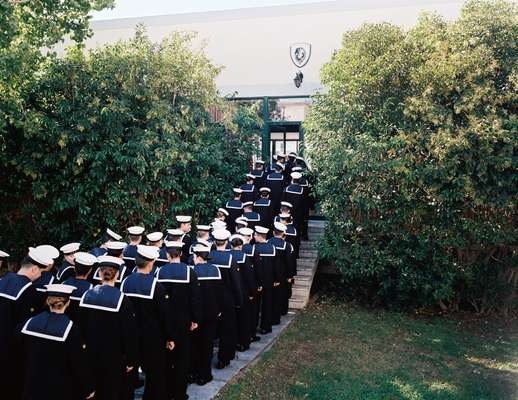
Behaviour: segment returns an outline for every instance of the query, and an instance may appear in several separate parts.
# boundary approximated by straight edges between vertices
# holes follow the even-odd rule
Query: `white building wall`
[[[207,42],[206,53],[215,64],[225,66],[217,81],[217,86],[222,95],[237,93],[238,96],[261,96],[308,95],[323,90],[319,78],[319,71],[322,65],[329,60],[334,50],[340,47],[343,32],[356,28],[366,22],[378,22],[387,21],[406,28],[414,25],[422,11],[434,11],[449,19],[457,18],[463,2],[459,0],[349,0],[321,3],[176,15],[97,21],[92,22],[94,35],[87,43],[87,48],[131,37],[137,24],[141,23],[145,25],[150,38],[157,41],[174,31],[198,31],[199,39]],[[312,46],[312,55],[307,65],[301,69],[304,75],[302,86],[297,90],[292,80],[298,70],[290,59],[289,45],[297,42],[309,42]]]

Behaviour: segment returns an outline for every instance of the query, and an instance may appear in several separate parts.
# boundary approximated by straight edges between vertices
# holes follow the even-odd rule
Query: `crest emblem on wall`
[[[307,43],[295,43],[290,46],[290,55],[293,63],[299,68],[301,68],[307,64],[310,58],[311,54],[311,44]]]

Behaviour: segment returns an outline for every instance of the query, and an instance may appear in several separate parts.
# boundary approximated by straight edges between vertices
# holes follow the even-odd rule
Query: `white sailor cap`
[[[243,236],[239,234],[235,234],[231,236],[230,235],[229,241],[231,242],[236,239],[240,240],[244,243],[245,240]]]
[[[304,169],[300,166],[294,166],[293,168],[292,166],[292,171],[295,172],[302,172],[303,170]]]
[[[153,232],[146,235],[147,240],[151,242],[157,242],[161,240],[162,240],[163,236],[164,236],[162,232]]]
[[[159,248],[155,246],[138,245],[137,248],[137,253],[138,255],[146,260],[151,261],[156,260],[159,256]]]
[[[233,192],[237,194],[240,194],[244,191],[240,188],[233,188]]]
[[[212,236],[217,240],[227,240],[231,235],[231,234],[228,230],[224,229],[217,229],[212,232]]]
[[[70,296],[70,295],[76,288],[75,286],[64,284],[47,284],[49,285],[45,285],[46,291],[47,296],[66,297]]]
[[[212,246],[211,242],[207,241],[209,240],[201,239],[197,239],[197,243],[200,243],[205,246],[209,248],[209,250]]]
[[[107,255],[104,255],[97,258],[98,263],[100,268],[105,267],[110,267],[118,270],[123,265],[124,261],[120,258]]]
[[[267,234],[269,230],[268,228],[261,226],[257,225],[256,227],[255,225],[255,231],[260,234]]]
[[[28,255],[32,262],[42,268],[46,268],[47,267],[53,263],[53,259],[49,257],[45,251],[41,249],[35,248],[30,248],[29,251]]]
[[[299,156],[297,156],[296,159],[301,161],[305,161],[303,157]]]
[[[286,201],[281,201],[281,206],[284,206],[290,208],[290,209],[293,208],[293,205],[290,203]]]
[[[10,254],[7,253],[3,251],[0,251],[0,258],[6,258],[10,257]]]
[[[69,243],[61,247],[60,250],[65,255],[74,253],[78,251],[80,247],[80,243],[75,242],[73,243]]]
[[[40,245],[35,248],[41,250],[50,258],[54,260],[58,258],[60,254],[59,250],[53,246],[49,245]]]
[[[180,229],[167,229],[167,233],[172,236],[181,236],[185,233]]]
[[[293,172],[290,174],[292,178],[296,180],[301,178],[302,176],[303,175],[299,172]]]
[[[225,215],[228,216],[229,216],[229,215],[228,211],[224,208],[218,208],[218,212],[220,212]]]
[[[111,241],[105,244],[105,245],[107,249],[114,250],[122,250],[128,245],[124,242],[118,241]]]
[[[180,223],[188,223],[192,221],[192,217],[190,216],[182,215],[178,215],[177,217],[176,215],[176,220]]]
[[[255,164],[262,164],[266,163],[262,160],[259,159],[255,161]]]
[[[254,231],[251,228],[245,227],[240,229],[239,228],[238,232],[240,235],[247,236],[252,236]]]
[[[210,252],[210,246],[206,246],[206,245],[202,243],[198,243],[193,247],[192,251],[195,253],[206,253]]]
[[[106,232],[112,239],[116,241],[120,241],[122,238],[122,236],[118,234],[111,230],[112,229],[107,228],[106,231]]]
[[[164,243],[166,248],[175,248],[182,249],[184,245],[184,242],[180,241],[165,241],[165,243]]]
[[[145,229],[144,227],[138,226],[132,226],[127,229],[127,230],[130,235],[138,236],[142,235]]]
[[[271,189],[267,187],[261,187],[259,190],[259,192],[266,192],[270,193],[271,191]]]
[[[274,222],[274,229],[281,232],[286,232],[287,229],[285,225],[279,222]]]
[[[97,258],[93,255],[89,253],[83,252],[77,252],[75,255],[75,263],[84,266],[92,266],[97,263]]]
[[[213,230],[221,229],[225,229],[227,225],[224,221],[218,220],[216,220],[211,223],[211,228],[212,226]]]
[[[199,231],[208,231],[206,232],[210,231],[211,227],[210,225],[197,225],[196,228]]]
[[[288,155],[288,156],[297,157],[298,156],[296,152],[290,152]]]
[[[285,167],[282,163],[278,162],[275,164],[275,167],[280,167],[283,171],[285,168]]]
[[[247,175],[246,173],[246,177],[249,179],[251,179],[255,180],[256,178],[256,176],[252,174],[248,173]]]
[[[248,222],[247,218],[241,216],[241,217],[236,218],[235,220],[236,224],[240,224],[246,226],[248,226]]]
[[[254,202],[252,201],[247,201],[242,203],[243,207],[246,207],[253,206]]]
[[[287,213],[280,213],[279,216],[281,219],[286,219],[291,218],[291,214]]]

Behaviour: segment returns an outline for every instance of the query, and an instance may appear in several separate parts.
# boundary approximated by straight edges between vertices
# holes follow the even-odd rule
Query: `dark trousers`
[[[250,338],[256,336],[259,322],[260,309],[261,303],[261,293],[259,292],[257,296],[255,296],[251,303],[250,308],[251,306],[250,315]]]
[[[187,398],[188,375],[190,368],[190,353],[191,343],[190,330],[187,328],[177,332],[175,343],[175,347],[172,352],[168,355],[168,364],[167,368],[169,375],[168,379],[169,387],[169,398],[173,398],[176,400],[183,400]]]
[[[283,283],[281,282],[280,284],[272,289],[273,304],[272,305],[272,324],[275,325],[280,324],[281,312],[284,304],[285,298],[285,292]]]
[[[203,321],[193,333],[193,345],[192,349],[193,363],[193,370],[198,378],[207,380],[212,378],[211,367],[213,352],[213,341],[215,337],[217,326],[217,320],[210,321]]]
[[[166,356],[165,341],[162,346],[155,346],[151,348],[148,346],[141,348],[142,356],[142,369],[145,374],[145,386],[143,396],[143,400],[168,400],[167,385],[166,360]]]
[[[286,282],[284,288],[284,294],[283,305],[281,309],[281,315],[285,315],[288,313],[289,305],[289,299],[291,298],[292,294],[292,285],[294,284]]]
[[[219,344],[218,359],[223,362],[228,362],[235,358],[235,354],[237,342],[237,324],[236,311],[235,307],[231,306],[224,309],[219,321]]]
[[[273,307],[273,287],[263,287],[262,293],[261,304],[261,321],[260,325],[261,329],[266,331],[270,331],[272,327]]]
[[[238,338],[238,342],[241,346],[248,347],[250,344],[251,335],[250,334],[250,330],[252,315],[252,304],[248,297],[243,301],[243,306],[236,311],[237,316]]]

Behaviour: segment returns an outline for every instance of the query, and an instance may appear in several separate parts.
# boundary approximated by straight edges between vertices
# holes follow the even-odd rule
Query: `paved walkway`
[[[203,386],[199,386],[195,384],[190,385],[188,389],[189,400],[212,400],[226,384],[231,379],[246,367],[255,361],[261,354],[272,346],[281,332],[291,323],[297,313],[291,310],[286,316],[282,317],[281,324],[273,327],[272,333],[265,335],[261,335],[261,340],[257,342],[252,343],[249,350],[245,352],[236,352],[236,359],[232,361],[230,365],[224,369],[220,370],[213,368],[213,381]],[[135,400],[140,400],[142,395],[142,388],[136,392]],[[214,365],[217,359],[214,358]]]

